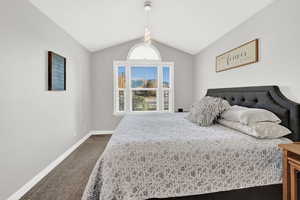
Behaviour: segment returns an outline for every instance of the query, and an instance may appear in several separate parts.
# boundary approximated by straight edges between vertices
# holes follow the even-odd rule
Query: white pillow
[[[271,139],[278,138],[282,137],[291,133],[291,131],[283,126],[280,125],[272,122],[260,122],[253,124],[249,125],[245,125],[238,122],[223,120],[225,119],[221,119],[217,121],[223,125],[230,128],[237,130],[248,135],[255,136],[253,137],[260,138],[264,138]]]
[[[243,124],[248,125],[259,122],[268,122],[281,123],[281,120],[273,113],[269,111],[264,109],[250,108],[239,106],[233,106],[228,110],[227,110],[221,114],[221,118],[226,120],[231,121],[239,122]]]

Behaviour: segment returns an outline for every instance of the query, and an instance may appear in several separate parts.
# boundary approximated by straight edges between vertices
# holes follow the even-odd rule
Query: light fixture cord
[[[151,39],[150,24],[150,10],[145,10],[146,14],[146,25],[145,29],[144,42],[147,44],[151,44]]]
[[[146,28],[150,29],[150,10],[147,10],[146,13]]]

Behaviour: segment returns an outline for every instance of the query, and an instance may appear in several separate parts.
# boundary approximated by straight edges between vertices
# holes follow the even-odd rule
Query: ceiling
[[[275,0],[180,0],[152,0],[153,6],[150,17],[150,27],[152,38],[156,40],[189,53],[194,54],[206,47],[262,9]],[[145,13],[143,9],[144,0],[44,0],[29,0],[39,9],[68,33],[76,40],[91,51],[96,51],[124,42],[142,37],[146,21]]]

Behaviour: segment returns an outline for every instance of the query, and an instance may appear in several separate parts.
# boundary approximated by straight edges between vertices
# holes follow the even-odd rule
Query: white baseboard
[[[94,135],[109,135],[113,134],[114,131],[109,131],[105,130],[107,131],[103,130],[105,131],[98,130],[94,130],[89,132],[91,133],[89,134]]]
[[[60,156],[55,160],[51,163],[34,177],[16,192],[10,196],[7,200],[18,200],[25,194],[33,187],[43,178],[57,166],[65,159],[76,149],[85,141],[91,136],[91,133],[89,133],[81,139],[76,143]]]

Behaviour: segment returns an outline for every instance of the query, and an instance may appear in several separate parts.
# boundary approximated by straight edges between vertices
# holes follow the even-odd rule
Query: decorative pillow
[[[271,139],[278,138],[282,137],[291,133],[291,131],[283,126],[280,125],[276,123],[270,122],[260,122],[253,124],[249,125],[245,125],[241,123],[232,121],[228,121],[223,119],[219,119],[218,122],[223,125],[230,128],[237,130],[241,132],[257,138],[262,138]]]
[[[218,116],[219,117],[221,113],[230,108],[230,104],[225,100],[218,98],[206,96],[207,97],[204,97],[200,100],[194,103],[191,108],[189,113],[186,118],[192,122],[199,124],[201,126],[209,126],[213,124],[214,120],[216,120]]]
[[[221,118],[230,121],[234,121],[239,122],[243,124],[248,125],[259,122],[268,122],[281,123],[281,120],[273,113],[269,111],[264,109],[250,108],[239,106],[232,106],[230,109],[222,113]]]

